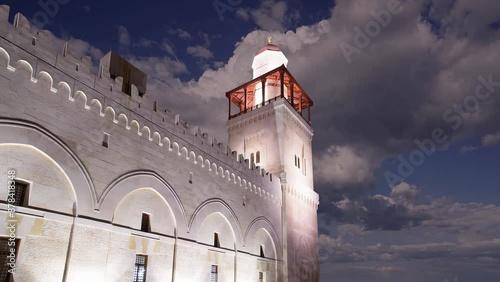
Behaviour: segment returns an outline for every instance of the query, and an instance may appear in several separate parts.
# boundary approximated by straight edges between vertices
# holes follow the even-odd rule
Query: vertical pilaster
[[[231,118],[231,104],[232,96],[229,96],[228,111],[228,120],[232,119]]]
[[[247,88],[245,85],[244,90],[244,113],[248,112],[247,111]]]
[[[280,71],[280,94],[281,98],[284,98],[284,71],[282,68]]]
[[[266,78],[264,78],[261,80],[262,88],[262,101],[261,105],[264,106],[265,104],[265,90]]]

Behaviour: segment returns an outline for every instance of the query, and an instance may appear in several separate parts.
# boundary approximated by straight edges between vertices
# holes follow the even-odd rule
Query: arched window
[[[12,199],[8,202],[12,204],[15,206],[20,206],[27,207],[29,202],[29,184],[15,180],[15,184],[13,188],[9,188],[9,194],[12,195]]]
[[[251,165],[254,164],[255,159],[255,155],[253,152],[250,157],[250,163]]]
[[[214,247],[219,248],[220,248],[220,244],[219,235],[218,233],[214,233]]]
[[[150,215],[146,213],[142,213],[141,230],[141,231],[146,232],[151,232]]]
[[[259,164],[260,162],[260,151],[257,151],[256,154],[256,164]]]

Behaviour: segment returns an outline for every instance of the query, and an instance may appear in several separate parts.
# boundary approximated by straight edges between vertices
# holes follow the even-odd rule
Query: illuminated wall
[[[282,218],[283,194],[279,177],[251,167],[234,149],[218,142],[210,135],[198,134],[198,128],[189,126],[177,115],[170,115],[148,100],[148,94],[141,98],[133,84],[130,96],[122,93],[121,77],[113,81],[105,71],[99,77],[91,73],[92,65],[88,58],[75,58],[69,45],[63,54],[55,51],[46,30],[33,35],[26,17],[17,14],[14,26],[8,22],[9,10],[7,6],[0,7],[0,171],[16,169],[16,181],[27,182],[29,203],[26,207],[18,207],[16,237],[20,240],[15,281],[132,281],[136,255],[148,255],[147,281],[209,281],[212,264],[219,266],[219,281],[257,281],[261,272],[267,281],[285,281],[287,272],[283,246],[284,234]],[[0,178],[0,217],[8,217],[6,178]],[[317,195],[310,193],[301,201],[312,210],[317,209]],[[150,216],[150,232],[140,231],[143,212]],[[7,237],[6,221],[0,221],[0,237]],[[220,246],[214,246],[214,233],[219,233]]]
[[[228,125],[229,139],[229,145],[239,151],[244,151],[246,159],[257,150],[261,150],[262,163],[260,165],[270,172],[281,177],[280,184],[284,192],[282,212],[285,216],[285,220],[282,224],[284,238],[282,242],[286,242],[284,257],[284,266],[287,270],[287,281],[319,281],[319,269],[317,253],[317,195],[313,189],[312,144],[312,133],[308,125],[284,99],[280,99],[229,121]],[[300,159],[300,164],[295,160]]]

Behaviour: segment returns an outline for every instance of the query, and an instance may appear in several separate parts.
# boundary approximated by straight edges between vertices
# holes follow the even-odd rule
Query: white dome
[[[278,46],[272,44],[268,44],[259,49],[255,56],[252,64],[253,74],[253,78],[256,78],[274,69],[283,65],[287,66],[288,61],[282,51]]]

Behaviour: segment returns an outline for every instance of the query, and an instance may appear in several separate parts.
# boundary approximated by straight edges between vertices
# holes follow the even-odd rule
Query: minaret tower
[[[250,161],[249,167],[260,167],[280,178],[282,190],[282,219],[283,281],[319,281],[319,272],[317,248],[317,213],[318,195],[314,191],[312,159],[312,137],[311,116],[310,112],[313,102],[304,90],[287,69],[288,60],[278,46],[272,44],[269,36],[268,44],[262,47],[256,54],[253,61],[253,79],[226,93],[229,102],[228,139],[230,148],[241,154]]]

